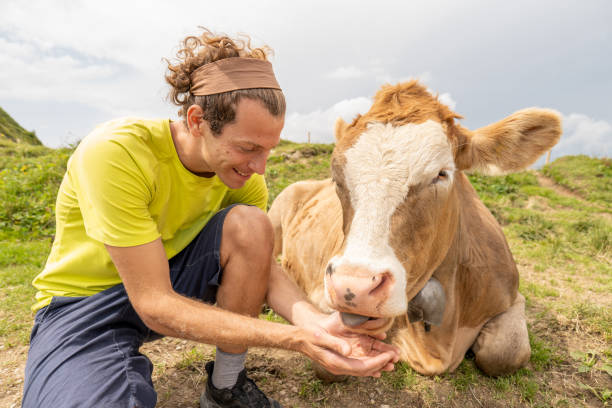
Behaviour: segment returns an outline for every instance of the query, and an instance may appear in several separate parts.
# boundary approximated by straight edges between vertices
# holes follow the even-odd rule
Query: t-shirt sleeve
[[[146,178],[136,162],[124,146],[115,140],[101,139],[86,142],[78,148],[69,165],[70,176],[73,180],[87,235],[96,240],[109,245],[123,247],[139,245],[153,241],[160,236],[156,223],[153,219],[148,208],[152,199],[153,191],[152,183]]]
[[[223,208],[235,203],[240,203],[253,205],[258,207],[265,212],[267,211],[268,195],[268,190],[263,176],[255,173],[245,184],[242,188],[234,190],[230,189],[224,198],[221,208]]]

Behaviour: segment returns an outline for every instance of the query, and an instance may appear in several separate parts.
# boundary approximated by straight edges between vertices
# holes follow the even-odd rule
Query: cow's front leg
[[[513,305],[506,311],[487,322],[483,327],[472,347],[478,367],[488,375],[495,376],[511,373],[524,366],[529,360],[531,353],[525,315],[525,299],[519,292]]]

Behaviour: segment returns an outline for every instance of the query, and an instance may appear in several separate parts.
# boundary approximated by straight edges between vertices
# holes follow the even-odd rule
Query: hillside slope
[[[25,143],[33,145],[40,145],[42,144],[34,132],[30,132],[26,130],[21,126],[5,111],[0,106],[0,140],[5,140],[17,143]]]
[[[612,159],[606,158],[599,159],[581,155],[575,156],[565,156],[559,158],[549,165],[543,167],[542,173],[554,180],[555,183],[568,189],[579,196],[591,202],[596,203],[605,208],[612,209]]]

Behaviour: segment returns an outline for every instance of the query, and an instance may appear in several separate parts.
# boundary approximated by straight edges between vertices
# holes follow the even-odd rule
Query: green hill
[[[0,106],[0,140],[6,140],[17,143],[25,143],[33,145],[40,145],[42,144],[33,131],[29,132],[22,127],[5,111]]]

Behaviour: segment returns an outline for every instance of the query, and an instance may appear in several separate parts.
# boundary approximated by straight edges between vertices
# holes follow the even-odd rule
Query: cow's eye
[[[433,184],[440,182],[440,181],[444,181],[448,179],[448,172],[445,170],[441,170],[438,174],[432,181]]]

